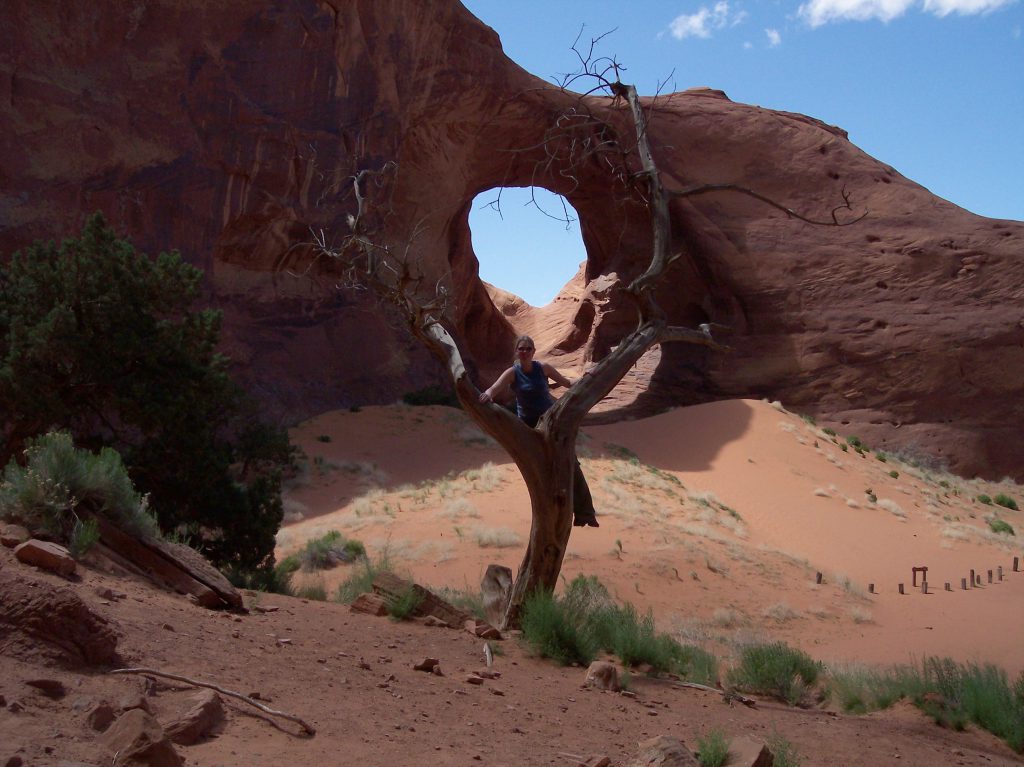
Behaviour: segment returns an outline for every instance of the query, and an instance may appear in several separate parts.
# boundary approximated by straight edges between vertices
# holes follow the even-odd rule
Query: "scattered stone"
[[[270,613],[278,611],[280,609],[279,606],[270,606],[254,605],[252,608],[254,611],[262,613]]]
[[[198,692],[192,699],[192,706],[181,716],[166,725],[165,730],[168,737],[175,743],[181,745],[192,745],[206,737],[225,720],[225,714],[223,704],[219,694],[209,689]]]
[[[489,688],[489,692],[494,695],[499,696],[503,696],[505,695],[504,691],[501,690],[497,688]]]
[[[168,623],[164,623],[161,628],[167,631],[174,632],[175,630],[174,626],[173,625]]]
[[[501,677],[501,673],[490,669],[483,669],[475,672],[477,675],[486,679],[496,679]]]
[[[439,667],[439,659],[427,657],[419,663],[413,666],[413,670],[428,672],[433,672],[435,668]]]
[[[579,762],[579,767],[609,767],[611,764],[611,759],[607,756],[600,756],[596,755],[590,757],[584,761]]]
[[[4,767],[23,767],[24,763],[23,758],[19,755],[12,756],[5,762]]]
[[[115,591],[108,587],[99,586],[95,589],[95,593],[102,599],[113,601],[117,601],[126,598],[127,595],[123,593]]]
[[[433,615],[428,615],[423,620],[423,624],[430,627],[447,628],[451,628],[450,624]]]
[[[283,637],[277,639],[277,645],[292,645],[292,639]]]
[[[101,702],[92,707],[87,716],[87,722],[92,729],[96,731],[102,732],[109,728],[115,717],[115,713],[113,708],[109,703]]]
[[[480,638],[489,640],[494,639],[502,639],[501,632],[486,622],[475,618],[471,618],[464,621],[464,627],[466,631]]]
[[[596,689],[617,692],[621,689],[617,667],[612,663],[605,661],[596,661],[591,663],[587,671],[584,683],[584,687],[592,687]]]
[[[141,710],[149,714],[153,713],[148,700],[142,693],[134,693],[128,692],[121,700],[118,707],[120,712],[126,712],[132,710]]]
[[[15,557],[23,563],[56,573],[65,577],[71,576],[75,573],[77,566],[69,551],[64,547],[52,542],[30,539],[14,547]]]
[[[0,544],[8,548],[14,548],[30,539],[31,535],[27,528],[16,524],[6,524],[0,527]]]
[[[46,678],[32,679],[26,680],[26,684],[41,691],[45,696],[55,699],[63,698],[66,694],[66,690],[63,684],[58,680]]]
[[[17,713],[23,711],[25,707],[17,700],[13,700],[7,705],[7,710],[13,713]]]
[[[471,673],[466,676],[465,681],[466,683],[474,685],[481,685],[484,683],[484,679],[475,673]]]
[[[387,600],[383,595],[375,593],[364,593],[357,597],[350,606],[350,611],[358,613],[362,613],[377,617],[382,617],[387,615]]]
[[[735,767],[773,767],[774,757],[764,742],[750,736],[742,735],[732,739],[730,743],[726,763]]]
[[[679,739],[667,736],[658,736],[638,743],[638,754],[634,759],[627,763],[626,767],[699,767],[699,763],[696,758],[684,745]]]
[[[161,726],[151,715],[139,709],[132,709],[117,719],[102,737],[102,742],[118,765],[135,764],[143,764],[149,767],[181,767],[183,763]]]

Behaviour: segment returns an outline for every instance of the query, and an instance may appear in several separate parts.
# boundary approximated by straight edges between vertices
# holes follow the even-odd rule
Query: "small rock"
[[[67,549],[55,543],[31,539],[14,547],[15,556],[20,561],[58,574],[67,577],[75,573],[77,565]]]
[[[32,679],[26,680],[26,684],[39,690],[48,697],[55,699],[59,699],[65,696],[66,690],[63,684],[57,680],[46,678]]]
[[[164,623],[161,628],[167,631],[174,632],[175,630],[174,626],[168,623]]]
[[[431,672],[437,667],[439,666],[439,659],[428,657],[422,661],[414,665],[413,669],[418,671]]]
[[[137,709],[149,714],[153,713],[148,700],[142,693],[127,693],[121,700],[118,707],[120,712],[125,712]]]
[[[16,524],[6,524],[0,527],[0,544],[8,548],[14,548],[30,539],[31,535],[27,528]]]
[[[482,669],[475,672],[477,675],[486,679],[495,679],[500,678],[501,674],[500,672],[495,671],[488,669]]]
[[[437,665],[432,669],[431,673],[437,676],[445,676],[439,665]]]
[[[24,763],[23,758],[19,755],[12,756],[5,762],[4,767],[23,767]]]
[[[192,698],[192,706],[183,714],[165,727],[166,734],[175,743],[181,745],[193,745],[208,735],[224,721],[225,715],[223,704],[219,695],[212,690],[202,690]]]
[[[580,763],[580,767],[608,767],[612,764],[610,758],[606,756],[597,756],[595,755]]]
[[[699,762],[680,740],[667,736],[660,736],[638,743],[638,754],[634,759],[627,763],[627,767],[699,767]]]
[[[360,595],[354,600],[350,606],[352,612],[362,613],[377,617],[382,617],[387,615],[388,609],[387,601],[381,594],[373,593],[365,593]]]
[[[24,706],[17,700],[13,700],[8,704],[7,708],[11,713],[16,713],[20,712],[24,710]]]
[[[424,625],[433,627],[444,628],[450,628],[450,624],[443,620],[433,615],[428,615],[422,621]]]
[[[471,673],[466,676],[465,681],[466,683],[474,685],[481,685],[485,682],[483,678],[474,673]]]
[[[738,767],[773,767],[774,757],[764,742],[750,736],[742,735],[734,738],[730,741],[726,763]]]
[[[596,661],[590,664],[585,677],[584,686],[602,690],[606,690],[617,692],[621,689],[619,681],[618,671],[615,665],[606,661]]]
[[[93,730],[101,732],[109,728],[115,717],[115,713],[113,707],[104,701],[94,705],[87,715],[87,722]]]
[[[150,767],[182,767],[182,761],[159,723],[149,714],[139,709],[132,709],[117,719],[101,738],[111,757],[116,757],[116,764],[144,764]]]
[[[289,638],[278,638],[277,640],[277,644],[280,645],[288,645],[292,644],[292,640]]]
[[[501,690],[497,688],[489,688],[489,692],[494,695],[499,696],[503,696],[505,695],[504,691]]]
[[[278,611],[280,609],[279,606],[267,606],[255,605],[252,609],[257,612],[264,613],[270,613]]]

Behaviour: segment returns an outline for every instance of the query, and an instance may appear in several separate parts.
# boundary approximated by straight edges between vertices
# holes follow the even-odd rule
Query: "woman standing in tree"
[[[535,345],[531,336],[523,335],[516,339],[516,354],[514,364],[502,373],[494,384],[482,393],[479,398],[482,403],[494,402],[495,396],[502,396],[511,387],[515,395],[518,416],[530,427],[535,427],[541,416],[555,403],[549,391],[548,378],[562,386],[569,387],[572,383],[551,365],[534,359]],[[575,465],[573,492],[574,526],[599,527],[590,491],[577,458]]]

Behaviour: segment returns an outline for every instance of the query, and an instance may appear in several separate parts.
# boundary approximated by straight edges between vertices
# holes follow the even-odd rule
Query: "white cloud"
[[[769,47],[778,47],[781,43],[781,36],[777,29],[768,28],[764,30],[768,39]]]
[[[860,21],[877,20],[888,22],[902,15],[914,7],[941,17],[954,13],[962,15],[972,15],[991,12],[1016,0],[810,0],[799,7],[799,15],[804,18],[811,27],[817,27],[830,22],[841,21]]]
[[[669,25],[669,30],[672,36],[677,39],[683,39],[690,37],[709,38],[713,31],[741,23],[747,16],[746,11],[732,12],[726,0],[720,0],[712,6],[702,6],[696,13],[679,15]]]
[[[940,17],[944,17],[952,13],[963,15],[972,15],[986,13],[997,9],[1008,4],[1013,0],[924,0],[923,9]]]

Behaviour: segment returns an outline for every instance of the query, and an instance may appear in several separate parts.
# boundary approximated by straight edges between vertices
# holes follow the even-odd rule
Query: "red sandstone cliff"
[[[359,292],[335,289],[336,275],[318,263],[306,277],[282,270],[313,229],[339,233],[352,204],[344,181],[353,171],[395,160],[398,170],[387,200],[380,200],[380,242],[401,247],[410,240],[432,278],[446,276],[456,298],[453,317],[472,359],[487,374],[503,363],[513,330],[542,328],[545,351],[568,370],[605,351],[634,319],[610,283],[635,275],[646,257],[650,231],[642,209],[617,202],[600,167],[582,168],[575,188],[555,173],[536,182],[567,195],[579,213],[589,260],[584,271],[550,308],[498,311],[479,280],[468,234],[468,208],[476,193],[498,185],[527,185],[535,178],[538,140],[571,97],[531,76],[503,55],[498,37],[453,0],[409,4],[400,0],[219,0],[154,0],[127,4],[8,0],[0,11],[0,253],[76,231],[85,214],[100,209],[145,251],[177,248],[209,274],[209,301],[225,309],[227,346],[247,384],[279,412],[297,416],[359,402],[386,401],[436,379],[439,371],[390,317]],[[741,396],[766,396],[882,447],[910,447],[946,456],[962,471],[1024,477],[1024,449],[1016,438],[1024,419],[1020,383],[1024,369],[1024,223],[980,218],[937,197],[857,149],[842,131],[809,118],[731,102],[715,91],[699,90],[659,99],[650,130],[667,181],[681,186],[705,182],[743,184],[809,214],[828,213],[845,187],[867,219],[842,230],[806,226],[750,199],[723,193],[677,202],[672,210],[674,234],[685,251],[662,298],[676,323],[710,321],[729,327],[730,356],[676,346],[651,355],[607,405],[612,414],[649,412],[667,405]]]

